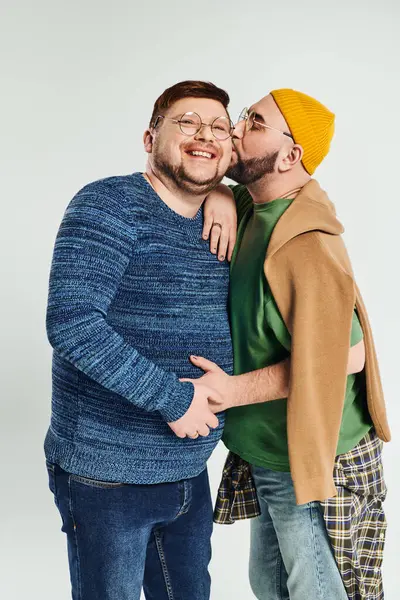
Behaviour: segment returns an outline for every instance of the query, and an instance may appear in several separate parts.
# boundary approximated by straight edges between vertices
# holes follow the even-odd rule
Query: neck
[[[148,162],[144,175],[146,179],[150,184],[154,190],[167,206],[180,215],[187,218],[192,218],[196,215],[204,201],[206,196],[205,194],[196,195],[183,191],[175,185],[167,178],[160,173],[156,172]]]
[[[307,174],[302,174],[296,177],[287,178],[281,177],[277,178],[273,178],[266,176],[255,182],[247,186],[255,204],[267,203],[278,198],[294,198],[304,186],[312,178]]]

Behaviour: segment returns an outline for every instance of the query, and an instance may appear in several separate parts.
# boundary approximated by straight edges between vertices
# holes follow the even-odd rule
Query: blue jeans
[[[97,481],[70,474],[62,470],[58,465],[48,464],[49,485],[62,518],[62,531],[66,533],[73,600],[139,600],[142,586],[147,600],[208,600],[210,593],[210,579],[208,568],[211,556],[212,507],[207,470],[195,478],[178,482],[152,485],[132,485]]]
[[[277,472],[263,468],[252,466],[252,472],[256,486],[262,515],[251,522],[250,583],[257,600],[344,600],[348,599],[333,553],[319,502],[312,502],[302,505],[296,505],[293,483],[290,473]]]

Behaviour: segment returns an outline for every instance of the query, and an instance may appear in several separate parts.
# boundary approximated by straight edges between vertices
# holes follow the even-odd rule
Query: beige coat
[[[337,494],[333,479],[333,471],[345,397],[348,359],[353,312],[355,306],[363,330],[366,353],[365,371],[368,408],[378,436],[384,441],[391,440],[374,343],[366,310],[353,276],[351,265],[342,237],[343,228],[336,217],[334,207],[315,179],[311,180],[301,191],[276,225],[268,247],[264,270],[273,295],[292,338],[290,387],[288,398],[287,424],[290,465],[298,505],[315,500],[324,500]]]

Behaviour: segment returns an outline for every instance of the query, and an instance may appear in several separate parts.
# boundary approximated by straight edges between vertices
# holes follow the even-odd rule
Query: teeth
[[[194,156],[202,156],[210,159],[212,158],[212,154],[206,152],[198,151],[191,151],[190,154]]]

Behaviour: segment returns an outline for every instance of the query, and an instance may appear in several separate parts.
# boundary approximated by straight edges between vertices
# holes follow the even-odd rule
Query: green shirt
[[[264,273],[264,264],[267,247],[274,227],[292,201],[285,199],[279,199],[263,204],[254,205],[245,187],[237,186],[233,189],[238,207],[239,228],[237,242],[231,264],[230,293],[230,310],[234,355],[234,373],[238,375],[276,364],[290,355],[291,338],[272,295]],[[228,448],[252,464],[278,471],[290,471],[289,464],[286,420],[287,398],[273,401],[231,409],[227,413],[223,440]],[[364,374],[348,376],[345,401],[337,454],[345,453],[354,447],[370,429],[371,421],[366,407]],[[355,311],[350,342],[353,346],[362,340],[363,334]]]

